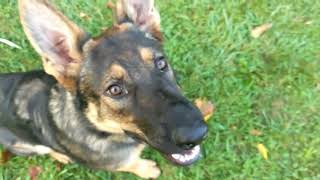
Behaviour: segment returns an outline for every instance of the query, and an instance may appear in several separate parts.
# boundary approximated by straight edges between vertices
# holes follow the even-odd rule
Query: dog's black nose
[[[174,132],[174,136],[173,137],[176,144],[180,147],[187,150],[192,148],[200,143],[206,136],[208,131],[208,127],[207,126],[205,123],[201,123],[201,124],[195,127],[183,127],[179,128]]]

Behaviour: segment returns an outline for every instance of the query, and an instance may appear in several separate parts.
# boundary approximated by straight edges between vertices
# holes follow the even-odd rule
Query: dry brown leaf
[[[29,170],[29,175],[31,180],[37,180],[38,175],[42,172],[42,168],[39,166],[32,166],[34,167],[30,167]]]
[[[256,27],[251,30],[251,36],[254,38],[258,38],[264,33],[272,27],[272,24],[271,23],[267,23]]]
[[[6,163],[10,160],[11,154],[9,151],[3,150],[1,153],[0,164],[5,164]]]
[[[259,152],[265,160],[268,160],[268,150],[263,144],[259,143],[260,144],[256,144],[258,145],[256,146]]]
[[[113,2],[112,1],[108,1],[106,5],[108,7],[106,8],[114,9],[115,6]]]
[[[208,121],[211,116],[213,115],[215,108],[213,104],[212,103],[212,102],[204,100],[200,98],[199,98],[195,100],[195,104],[200,110],[206,122],[207,121]]]
[[[56,169],[59,173],[62,169],[63,164],[59,162],[55,162],[56,168]]]
[[[260,130],[254,129],[253,128],[250,132],[251,135],[256,136],[261,136],[263,134]]]

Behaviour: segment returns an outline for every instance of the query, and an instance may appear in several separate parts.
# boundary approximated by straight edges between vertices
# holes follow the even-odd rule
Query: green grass
[[[231,0],[227,1],[219,0],[157,0],[162,18],[162,28],[166,38],[165,46],[166,52],[177,73],[185,93],[190,98],[204,97],[215,103],[217,111],[209,121],[210,131],[209,136],[203,145],[203,158],[193,166],[185,168],[175,167],[162,158],[158,152],[148,149],[144,156],[157,160],[162,170],[161,179],[279,179],[320,179],[320,39],[320,0],[271,0],[265,1]],[[25,71],[41,67],[39,58],[26,39],[19,22],[16,1],[0,0],[0,37],[8,39],[24,47],[20,50],[0,44],[0,72]],[[0,179],[28,179],[28,170],[30,166],[40,166],[44,169],[38,178],[42,179],[133,179],[137,177],[124,173],[112,173],[90,170],[78,165],[66,165],[59,171],[53,161],[46,157],[14,157],[6,165],[0,165]],[[97,35],[101,28],[111,25],[111,12],[105,8],[105,0],[79,1],[55,1],[61,9],[72,19],[88,31]],[[260,38],[254,39],[250,37],[250,28],[268,22],[273,23],[273,27]],[[257,143],[262,143],[268,148],[270,157],[265,161],[255,147]],[[264,132],[261,136],[249,135],[252,128]],[[80,11],[88,14],[90,19],[86,20],[79,17]]]

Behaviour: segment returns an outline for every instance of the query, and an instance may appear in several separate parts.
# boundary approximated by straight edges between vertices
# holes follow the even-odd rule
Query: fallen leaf
[[[81,18],[87,20],[90,18],[86,13],[82,12],[81,11],[79,15],[80,17]]]
[[[232,126],[231,127],[232,130],[237,130],[237,126],[234,125]]]
[[[207,101],[199,98],[195,100],[195,104],[200,110],[206,122],[207,121],[208,121],[211,116],[213,115],[215,108],[213,104],[211,103],[213,102]]]
[[[32,166],[34,167],[30,167],[29,170],[29,175],[31,180],[37,180],[38,175],[42,172],[42,168],[39,166]]]
[[[265,160],[268,160],[268,150],[263,144],[259,143],[260,144],[256,144],[258,145],[256,146],[259,152]]]
[[[108,7],[106,8],[114,9],[115,6],[113,2],[112,1],[108,1],[106,5]]]
[[[312,25],[313,23],[313,21],[311,20],[307,21],[304,23],[307,25]]]
[[[267,23],[256,27],[251,30],[251,36],[254,38],[258,38],[264,33],[272,27],[272,24],[271,23]]]
[[[256,136],[261,136],[263,133],[260,131],[256,129],[252,129],[250,132],[251,135]]]
[[[9,151],[3,150],[1,153],[1,155],[0,164],[4,164],[9,161],[10,157],[11,157],[11,153]]]
[[[0,38],[0,42],[14,48],[21,49],[21,47],[14,43],[6,39]]]
[[[102,27],[101,30],[102,31],[104,32],[108,30],[108,27]]]
[[[316,88],[315,89],[316,91],[320,91],[320,82],[316,84]]]
[[[62,169],[62,165],[63,167],[62,163],[58,162],[55,162],[56,168],[56,169],[59,173]]]

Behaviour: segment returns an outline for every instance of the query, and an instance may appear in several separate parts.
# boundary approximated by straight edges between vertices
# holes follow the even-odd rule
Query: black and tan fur
[[[42,58],[44,70],[22,73],[0,74],[0,144],[13,153],[20,155],[47,154],[64,163],[74,162],[81,163],[89,167],[114,171],[130,172],[144,178],[157,178],[161,172],[153,161],[140,158],[141,153],[145,147],[145,143],[164,154],[177,153],[183,151],[185,143],[198,144],[205,135],[207,130],[200,113],[181,93],[175,81],[171,68],[166,62],[162,49],[162,36],[160,30],[160,16],[153,4],[153,0],[119,0],[116,5],[115,12],[117,21],[114,26],[109,29],[97,38],[91,38],[86,32],[70,21],[46,0],[19,0],[19,6],[21,21],[25,32],[32,45]]]

